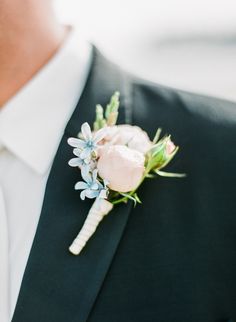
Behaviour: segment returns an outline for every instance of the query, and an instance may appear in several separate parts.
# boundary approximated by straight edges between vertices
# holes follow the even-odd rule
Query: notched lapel
[[[72,189],[79,177],[79,172],[67,165],[68,160],[72,157],[70,148],[67,143],[68,136],[75,136],[79,130],[81,125],[85,121],[92,122],[94,117],[94,107],[96,103],[104,104],[115,90],[120,90],[123,96],[120,123],[125,123],[126,116],[131,114],[125,112],[124,105],[128,108],[130,103],[128,83],[118,69],[108,62],[94,48],[94,55],[93,62],[88,80],[81,98],[67,126],[52,167],[46,189],[43,206],[37,230],[25,272],[16,308],[12,322],[63,322],[71,321],[82,322],[86,321],[97,296],[116,251],[125,228],[132,205],[119,205],[102,221],[96,232],[80,255],[76,257],[69,253],[68,247],[82,226],[91,205],[90,201],[81,201],[77,192]]]

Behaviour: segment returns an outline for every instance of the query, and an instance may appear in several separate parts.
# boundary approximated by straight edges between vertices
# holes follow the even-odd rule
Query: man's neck
[[[57,22],[52,14],[50,16],[47,10],[44,15],[37,16],[30,13],[28,21],[18,20],[17,12],[13,18],[7,16],[2,18],[0,16],[0,64],[1,68],[0,79],[0,107],[2,106],[43,67],[59,48],[67,33],[67,28],[62,26]]]

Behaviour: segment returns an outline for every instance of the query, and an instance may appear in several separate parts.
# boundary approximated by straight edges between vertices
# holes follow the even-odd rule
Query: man
[[[236,227],[235,170],[236,107],[234,103],[190,94],[142,81],[127,74],[105,59],[98,50],[80,39],[80,35],[69,28],[60,25],[53,16],[50,0],[0,0],[0,106],[0,140],[1,144],[0,161],[0,322],[99,322],[196,322],[231,321],[236,318],[236,244],[235,231]],[[121,103],[119,123],[131,123],[141,126],[152,137],[159,125],[165,133],[170,133],[181,149],[169,170],[186,172],[188,176],[184,179],[164,179],[146,181],[139,191],[143,204],[133,209],[132,204],[117,206],[110,215],[105,218],[86,248],[78,257],[71,255],[67,249],[83,223],[91,205],[89,201],[81,201],[73,187],[78,178],[77,172],[67,164],[71,156],[71,149],[67,143],[68,137],[76,136],[83,122],[93,122],[95,104],[100,103],[105,105],[115,89],[121,92]]]

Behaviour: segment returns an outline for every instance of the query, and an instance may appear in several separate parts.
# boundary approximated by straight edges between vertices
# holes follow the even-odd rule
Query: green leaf
[[[186,177],[186,174],[174,173],[166,172],[158,170],[154,170],[156,174],[157,174],[164,177],[172,177],[181,178]]]
[[[155,178],[157,177],[153,174],[148,173],[145,177],[148,178],[153,179],[151,178]]]
[[[120,194],[128,199],[133,201],[134,202],[134,206],[136,206],[137,202],[136,198],[129,194],[124,193],[120,193]]]
[[[142,203],[140,199],[137,194],[138,193],[134,193],[134,198],[136,199],[137,203],[141,204]]]
[[[154,137],[153,142],[155,145],[157,143],[160,137],[160,136],[162,129],[160,128],[158,128]]]

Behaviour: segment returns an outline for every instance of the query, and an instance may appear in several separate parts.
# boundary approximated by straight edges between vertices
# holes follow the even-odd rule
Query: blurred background
[[[203,94],[216,96],[236,101],[236,0],[230,0],[145,0],[102,0],[98,1],[84,0],[54,0],[55,9],[62,22],[70,23],[77,26],[85,36],[99,47],[101,51],[114,61],[133,73],[158,83]]]

